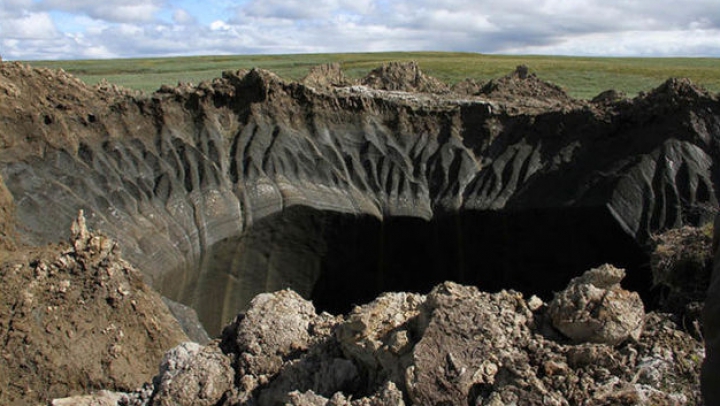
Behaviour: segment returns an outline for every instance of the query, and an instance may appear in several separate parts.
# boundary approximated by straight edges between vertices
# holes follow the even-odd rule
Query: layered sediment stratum
[[[106,86],[91,88],[65,74],[5,62],[0,69],[1,131],[0,172],[13,199],[18,241],[36,245],[62,240],[79,209],[85,210],[89,225],[122,242],[125,257],[144,272],[151,284],[167,297],[193,306],[211,332],[216,332],[258,293],[291,287],[323,308],[342,311],[385,290],[426,290],[447,278],[493,290],[505,287],[548,293],[561,289],[571,277],[607,261],[628,269],[628,286],[643,293],[650,285],[645,244],[652,232],[709,220],[717,206],[720,111],[718,99],[683,80],[670,80],[653,91],[631,100],[577,101],[523,69],[481,86],[456,86],[455,91],[421,73],[415,65],[389,64],[355,85],[331,66],[311,74],[304,83],[289,83],[266,71],[226,72],[222,78],[195,86],[164,87],[149,97]]]

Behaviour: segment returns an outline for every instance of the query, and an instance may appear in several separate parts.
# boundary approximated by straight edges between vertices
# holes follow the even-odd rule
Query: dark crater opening
[[[651,285],[648,256],[637,243],[620,228],[605,209],[563,209],[559,210],[536,210],[517,212],[469,211],[439,216],[430,221],[406,217],[393,217],[382,221],[367,217],[334,216],[337,227],[327,228],[328,251],[322,263],[322,270],[310,296],[318,308],[336,313],[346,312],[355,304],[366,303],[386,291],[411,291],[425,293],[438,283],[448,280],[476,286],[484,291],[493,292],[503,289],[515,289],[528,295],[535,294],[546,300],[552,299],[553,292],[563,290],[571,278],[604,263],[611,263],[628,271],[624,286],[647,296]]]
[[[369,302],[383,292],[398,291],[428,292],[434,285],[447,280],[474,285],[482,290],[492,292],[502,289],[513,289],[549,300],[555,291],[562,290],[572,278],[595,266],[609,262],[628,271],[623,286],[639,292],[649,304],[651,278],[648,255],[635,240],[624,232],[605,208],[572,208],[513,211],[465,211],[438,215],[431,221],[410,217],[391,217],[381,220],[373,216],[346,214],[296,206],[254,222],[241,237],[221,241],[210,248],[206,260],[203,284],[214,284],[199,290],[209,297],[199,298],[195,306],[211,335],[238,311],[243,309],[256,294],[290,287],[312,300],[318,309],[341,315],[354,306]],[[221,311],[217,306],[221,291],[226,291]]]

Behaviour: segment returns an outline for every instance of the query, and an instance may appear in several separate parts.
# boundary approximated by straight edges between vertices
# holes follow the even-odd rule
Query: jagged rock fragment
[[[636,292],[630,292],[621,288],[620,282],[625,276],[625,271],[607,264],[588,271],[581,276],[573,279],[565,290],[557,294],[550,304],[548,312],[554,326],[567,337],[578,343],[589,342],[616,345],[628,339],[638,340],[642,331],[645,313],[642,301]]]
[[[337,328],[336,336],[345,355],[361,365],[365,370],[369,371],[371,382],[380,383],[386,380],[403,383],[406,369],[412,362],[412,351],[415,344],[413,337],[418,336],[418,317],[420,313],[420,307],[425,300],[425,296],[409,293],[386,293],[367,305],[356,307]]]
[[[475,404],[475,398],[489,395],[493,387],[501,387],[509,372],[529,378],[534,377],[530,370],[525,353],[519,349],[526,345],[530,337],[528,324],[533,320],[532,314],[519,293],[503,291],[495,294],[480,292],[475,288],[447,282],[434,288],[428,296],[424,309],[428,323],[413,351],[413,365],[406,370],[406,385],[408,395],[414,404],[465,404],[470,399],[471,404]]]
[[[202,347],[194,343],[185,343],[168,352],[164,357],[160,367],[160,373],[155,379],[155,392],[151,405],[156,406],[186,405],[191,406],[210,406],[218,404],[234,388],[234,371],[231,365],[231,359],[226,355],[214,344]]]
[[[240,318],[235,332],[230,332],[235,338],[235,342],[239,356],[240,373],[244,375],[248,374],[260,377],[264,376],[271,377],[279,371],[285,362],[307,350],[311,342],[311,331],[312,323],[318,317],[311,302],[304,299],[295,292],[290,290],[285,290],[277,292],[259,295],[251,301],[250,307],[246,313]]]
[[[303,392],[295,391],[289,394],[289,400],[288,404],[294,406],[405,406],[403,394],[392,381],[388,381],[383,387],[381,391],[371,396],[354,399],[339,392],[334,394],[330,399],[315,394],[311,391]]]
[[[106,391],[101,391],[92,395],[67,397],[69,398],[54,399],[50,402],[50,406],[116,406],[125,398],[125,394]]]

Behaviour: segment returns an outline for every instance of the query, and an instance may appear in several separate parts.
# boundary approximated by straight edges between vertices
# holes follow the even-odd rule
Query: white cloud
[[[482,0],[314,0],[312,4],[291,0],[249,0],[241,2],[225,0],[209,0],[201,6],[188,0],[116,0],[101,2],[94,0],[1,0],[0,13],[3,53],[6,58],[38,58],[57,54],[63,58],[206,54],[326,52],[353,52],[395,50],[450,50],[495,53],[549,53],[595,55],[720,55],[720,8],[715,0],[698,0],[679,2],[673,0],[635,1],[621,0]],[[18,33],[9,36],[10,27]]]
[[[192,24],[196,23],[196,19],[189,13],[183,9],[176,9],[173,13],[173,22],[177,24],[183,25]]]
[[[223,21],[219,20],[215,21],[210,24],[210,29],[213,31],[228,31],[232,29],[232,27]]]
[[[304,2],[287,0],[252,0],[247,4],[239,8],[239,15],[250,17],[269,18],[296,20],[319,19],[326,19],[338,14],[367,14],[373,12],[375,0],[315,0],[311,5]]]
[[[155,20],[155,16],[161,9],[164,3],[160,0],[115,0],[109,1],[85,0],[41,0],[34,3],[35,8],[47,11],[62,11],[83,14],[95,19],[105,20],[109,22],[135,23],[150,22]]]
[[[3,21],[0,27],[0,34],[5,38],[10,38],[18,40],[27,40],[50,39],[58,38],[59,34],[50,16],[46,13],[29,13],[18,18],[7,19]]]
[[[662,31],[632,31],[616,33],[590,34],[566,38],[555,44],[538,46],[522,47],[507,50],[508,53],[523,54],[551,54],[599,56],[603,55],[618,56],[704,56],[711,55],[720,56],[720,28],[710,30]]]

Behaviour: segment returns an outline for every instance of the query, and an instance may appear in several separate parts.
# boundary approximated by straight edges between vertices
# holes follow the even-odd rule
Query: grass
[[[309,68],[322,63],[339,62],[348,76],[359,78],[384,62],[416,60],[423,71],[450,84],[469,78],[484,81],[505,75],[521,64],[525,64],[542,79],[558,84],[576,98],[591,98],[604,90],[615,89],[632,96],[641,91],[647,91],[657,86],[670,77],[686,77],[713,92],[720,92],[720,58],[606,58],[539,56],[508,56],[467,53],[432,52],[395,52],[386,53],[216,56],[134,59],[99,60],[33,61],[32,65],[64,69],[92,85],[104,79],[116,84],[134,89],[151,92],[159,88],[161,84],[175,85],[178,81],[196,83],[220,76],[223,70],[249,69],[255,67],[267,69],[287,79],[297,80],[305,76]]]

